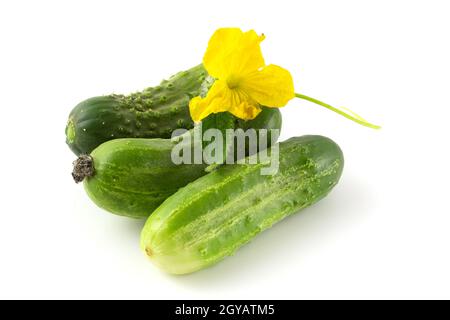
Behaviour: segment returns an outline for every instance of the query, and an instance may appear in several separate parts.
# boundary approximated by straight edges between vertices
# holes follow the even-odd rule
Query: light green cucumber
[[[222,166],[215,171],[192,182],[165,200],[148,219],[141,235],[141,245],[146,254],[155,264],[168,273],[177,274],[190,273],[212,265],[235,252],[239,247],[248,242],[261,232],[287,216],[311,205],[327,195],[338,182],[342,172],[344,162],[343,155],[338,145],[331,140],[321,136],[303,136],[292,138],[279,144],[279,171],[274,175],[261,175],[261,168],[267,166],[267,163]]]

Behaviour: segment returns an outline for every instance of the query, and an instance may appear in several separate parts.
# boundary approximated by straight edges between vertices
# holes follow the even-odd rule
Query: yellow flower
[[[189,106],[192,119],[197,122],[207,117],[209,114],[228,111],[237,117],[246,120],[254,119],[261,110],[260,105],[271,107],[283,107],[294,97],[294,87],[290,72],[276,65],[266,65],[260,49],[260,42],[264,40],[264,35],[258,36],[254,30],[243,32],[238,28],[223,28],[217,30],[210,39],[203,61],[204,66],[208,72],[216,80],[205,97],[196,97],[191,100]]]

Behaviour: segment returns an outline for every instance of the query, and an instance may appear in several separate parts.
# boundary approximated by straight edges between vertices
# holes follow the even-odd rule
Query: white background
[[[158,1],[79,1],[1,1],[0,6],[0,133],[2,145],[0,153],[0,298],[143,298],[147,299],[248,298],[450,298],[449,118],[450,60],[450,9],[448,1]],[[292,72],[297,91],[336,105],[350,108],[383,127],[380,131],[364,128],[322,108],[301,100],[293,100],[282,110],[284,118],[283,139],[296,135],[321,134],[333,138],[344,150],[346,165],[341,182],[326,199],[266,231],[231,257],[210,269],[186,276],[169,276],[156,269],[139,249],[139,235],[143,222],[115,216],[101,210],[91,203],[81,186],[73,183],[70,173],[74,156],[65,144],[64,127],[71,108],[85,98],[102,94],[132,92],[158,83],[162,78],[200,63],[210,35],[217,27],[236,26],[267,34],[262,48],[267,62],[281,65]]]

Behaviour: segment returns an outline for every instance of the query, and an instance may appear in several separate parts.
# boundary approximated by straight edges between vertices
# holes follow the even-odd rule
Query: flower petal
[[[192,98],[189,105],[191,117],[195,122],[198,122],[205,118],[212,113],[216,113],[228,111],[237,117],[246,120],[254,119],[258,115],[261,110],[258,103],[243,92],[239,90],[230,90],[225,81],[220,80],[216,80],[205,98],[198,97]]]
[[[231,113],[235,116],[241,119],[246,120],[251,120],[255,118],[262,110],[259,105],[259,104],[254,101],[244,100],[238,106],[234,106],[228,110]]]
[[[207,49],[203,59],[203,64],[210,75],[219,79],[224,79],[231,75],[238,77],[243,74],[253,72],[264,66],[264,61],[260,47],[260,42],[264,40],[264,36],[258,36],[254,30],[243,33],[239,28],[221,28],[215,32],[209,41]]]
[[[240,81],[240,88],[248,94],[252,99],[256,100],[259,104],[271,107],[280,107],[284,106],[295,96],[294,89],[293,80],[290,72],[276,65],[268,65],[261,70],[247,75]]]
[[[190,115],[194,122],[198,122],[207,117],[210,113],[221,112],[226,111],[226,108],[221,104],[219,102],[223,101],[224,91],[228,89],[225,82],[218,80],[217,79],[209,90],[205,98],[198,96],[191,99],[189,103]],[[222,105],[222,108],[219,107]]]

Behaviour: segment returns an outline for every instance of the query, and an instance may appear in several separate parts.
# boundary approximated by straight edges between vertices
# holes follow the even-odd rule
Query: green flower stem
[[[302,94],[296,93],[295,94],[296,97],[302,99],[309,101],[324,107],[353,121],[367,127],[375,129],[379,129],[382,127],[371,123],[367,121],[363,118],[355,113],[349,110],[348,109],[348,114],[344,111],[334,107],[316,99]]]

